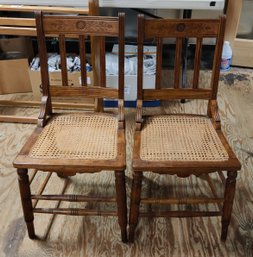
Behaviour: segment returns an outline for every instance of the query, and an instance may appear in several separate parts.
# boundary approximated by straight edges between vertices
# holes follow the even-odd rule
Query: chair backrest
[[[116,17],[88,16],[64,16],[44,15],[40,12],[36,12],[36,22],[38,43],[41,69],[42,85],[42,91],[43,95],[51,99],[51,96],[58,97],[75,97],[82,96],[96,98],[101,98],[124,99],[124,14],[120,14]],[[119,73],[118,80],[118,89],[112,88],[106,88],[105,46],[105,37],[112,37],[118,39],[119,49],[118,60],[118,69]],[[68,75],[66,59],[66,38],[73,38],[78,40],[81,70],[80,86],[76,87],[68,85]],[[61,70],[62,86],[56,86],[50,84],[48,68],[46,37],[49,36],[58,38],[61,63]],[[86,74],[86,42],[87,36],[96,37],[96,46],[94,47],[95,55],[95,69],[98,77],[94,86],[87,86]]]
[[[225,23],[225,17],[223,16],[218,19],[145,19],[143,15],[139,15],[138,18],[138,94],[138,100],[150,100],[159,99],[163,100],[170,99],[216,99],[220,71],[221,55],[224,37]],[[157,47],[156,72],[155,89],[143,89],[143,44],[146,39],[155,39]],[[213,60],[212,75],[210,88],[199,88],[199,78],[200,66],[203,38],[215,38],[216,40],[215,51]],[[185,38],[196,38],[196,45],[194,61],[194,69],[192,83],[191,87],[183,88],[180,79],[181,75],[182,57],[182,53],[183,43]],[[174,66],[174,83],[167,88],[164,88],[162,84],[162,69],[163,45],[162,43],[165,38],[176,38],[176,44]]]

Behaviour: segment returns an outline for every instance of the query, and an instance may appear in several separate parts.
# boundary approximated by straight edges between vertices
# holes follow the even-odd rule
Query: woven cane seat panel
[[[148,118],[141,132],[141,140],[140,159],[148,161],[223,161],[228,160],[228,155],[215,130],[209,118],[197,116],[162,115]]]
[[[32,148],[29,154],[30,157],[37,158],[56,159],[60,158],[69,159],[96,160],[106,160],[115,159],[117,154],[117,135],[118,123],[116,117],[103,114],[96,114],[66,114],[57,116],[45,127]]]

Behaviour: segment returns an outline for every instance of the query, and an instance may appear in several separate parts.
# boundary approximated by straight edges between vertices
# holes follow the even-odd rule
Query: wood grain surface
[[[116,217],[78,217],[35,214],[35,226],[36,234],[40,237],[36,240],[29,240],[22,213],[16,173],[12,165],[13,159],[33,130],[35,125],[0,123],[0,252],[0,256],[7,257],[92,256],[130,256],[142,257],[169,256],[189,256],[200,257],[204,256],[233,257],[238,256],[253,257],[253,137],[253,70],[239,69],[234,69],[230,72],[221,74],[218,96],[222,128],[231,146],[242,164],[242,169],[237,178],[237,187],[231,222],[226,243],[220,242],[221,217],[181,218],[141,218],[136,231],[136,239],[134,244],[123,244],[120,239],[120,233]],[[212,195],[206,178],[189,177],[184,179],[173,176],[166,177],[148,173],[145,177],[143,187],[143,193],[147,195],[151,193],[162,196],[166,194],[185,196],[206,195]],[[43,193],[52,194],[59,193],[64,189],[64,184],[68,183],[65,192],[77,194],[96,192],[104,196],[112,193],[114,189],[114,173],[102,172],[102,174],[95,174],[75,175],[67,180],[52,175]],[[164,102],[161,107],[145,109],[145,113],[162,113],[191,112],[206,113],[206,102],[202,100],[193,101],[188,99],[185,104],[175,101]],[[126,113],[127,167],[127,194],[129,198],[132,174],[131,173],[131,162],[135,113],[135,109],[128,109]],[[38,109],[13,108],[1,107],[0,113],[36,116],[38,113]],[[33,192],[38,191],[40,185],[47,174],[38,172],[32,183]],[[14,98],[22,100],[29,100],[29,94],[0,96],[7,100]],[[222,194],[221,190],[222,186],[218,177],[214,173],[212,177],[214,186],[218,188],[218,195]],[[61,203],[60,208],[70,206],[83,208],[88,204],[82,203]],[[200,71],[200,84],[206,83],[210,73]],[[219,211],[218,207],[210,205],[202,207],[210,210]],[[44,207],[57,206],[57,201],[48,203],[44,202]],[[97,206],[108,210],[112,210],[109,203]],[[41,200],[36,207],[41,208]],[[145,208],[151,208],[148,204]],[[159,186],[162,190],[157,190]],[[190,208],[186,204],[185,208]]]

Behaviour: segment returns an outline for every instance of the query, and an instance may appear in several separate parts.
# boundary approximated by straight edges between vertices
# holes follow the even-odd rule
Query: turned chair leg
[[[129,218],[129,242],[133,242],[134,240],[134,235],[138,220],[139,216],[139,212],[141,196],[141,192],[142,180],[143,175],[142,172],[138,172],[133,174],[132,188],[131,193],[130,211]]]
[[[126,194],[125,175],[124,171],[115,171],[115,178],[116,194],[117,208],[118,218],[118,222],[121,230],[121,234],[122,242],[127,242],[127,209]]]
[[[232,211],[234,197],[235,193],[236,179],[237,175],[237,171],[228,171],[227,173],[227,177],[226,181],[224,197],[224,202],[222,214],[222,223],[221,240],[224,241],[225,241],[227,237],[228,227],[231,219],[231,215]]]
[[[33,222],[34,218],[33,211],[31,196],[30,186],[29,184],[28,169],[17,169],[19,186],[21,199],[24,217],[27,227],[29,238],[33,239],[36,237],[35,234],[34,226]]]

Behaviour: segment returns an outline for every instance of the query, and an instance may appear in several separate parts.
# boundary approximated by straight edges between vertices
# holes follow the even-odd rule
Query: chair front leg
[[[122,242],[127,242],[127,210],[126,193],[125,176],[125,172],[123,171],[115,171],[115,178],[116,194],[117,208],[118,218],[118,222],[121,230],[121,234]]]
[[[140,203],[141,197],[141,193],[142,179],[143,175],[142,172],[134,172],[133,177],[131,195],[130,207],[129,222],[129,242],[133,242],[134,240],[134,235],[136,227],[138,222],[139,214]]]
[[[29,238],[33,239],[36,237],[35,234],[34,226],[33,222],[34,218],[33,211],[31,196],[30,186],[29,184],[28,169],[17,169],[19,186],[21,199],[24,217],[27,227]]]
[[[222,223],[221,240],[224,241],[225,241],[227,237],[228,227],[231,219],[231,215],[232,211],[234,197],[235,193],[236,179],[237,175],[237,171],[228,171],[227,173],[227,177],[226,181],[224,197],[224,202],[222,214]]]

